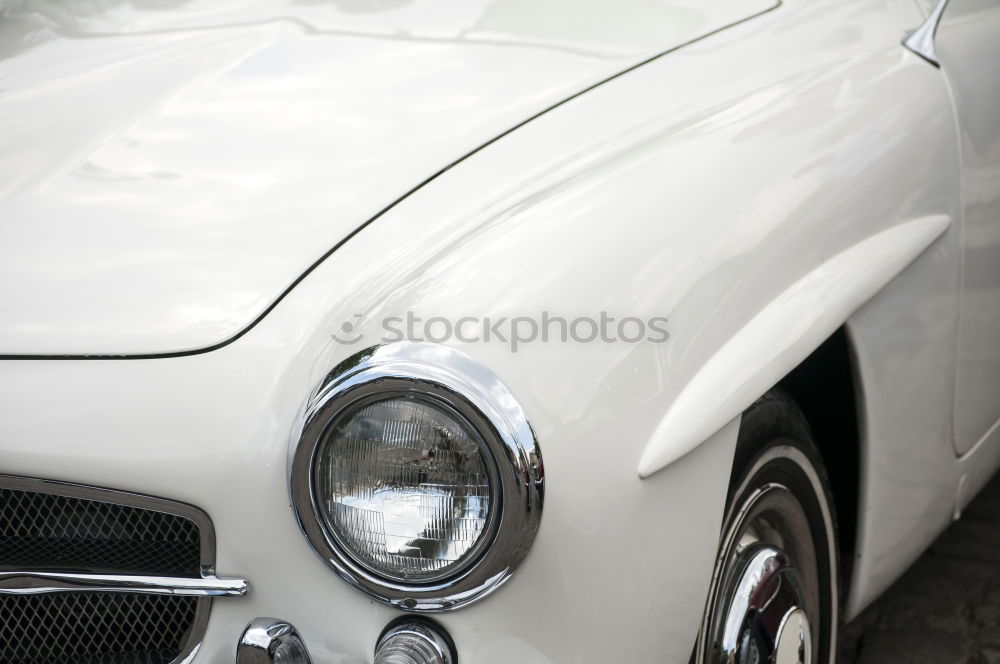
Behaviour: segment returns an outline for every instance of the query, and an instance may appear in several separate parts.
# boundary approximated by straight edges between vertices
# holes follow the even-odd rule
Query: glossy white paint
[[[680,49],[576,97],[494,142],[410,195],[338,248],[239,340],[211,352],[174,358],[117,360],[5,360],[0,375],[1,471],[142,491],[197,504],[213,517],[219,539],[218,572],[250,579],[248,598],[216,602],[198,664],[231,662],[236,640],[251,617],[271,614],[296,624],[318,662],[369,662],[377,636],[394,613],[346,586],[327,569],[294,526],[286,485],[288,443],[306,398],[330,369],[357,349],[382,338],[381,320],[410,311],[425,317],[565,315],[668,316],[668,343],[531,343],[512,353],[508,344],[450,342],[497,374],[524,406],[543,450],[547,483],[545,509],[537,540],[523,565],[505,586],[483,602],[438,617],[458,643],[461,660],[483,664],[636,661],[689,662],[715,550],[738,426],[734,418],[703,443],[643,481],[635,473],[645,448],[688,389],[729,354],[734,377],[760,344],[730,343],[781,310],[782,296],[891,239],[891,252],[842,283],[864,282],[850,300],[834,289],[830,307],[782,334],[798,357],[894,271],[900,273],[845,321],[856,357],[864,443],[860,542],[848,609],[855,612],[897,575],[950,518],[962,474],[971,497],[1000,461],[998,435],[957,461],[950,441],[962,266],[959,139],[944,75],[900,45],[901,35],[923,18],[913,0],[787,1],[780,8]],[[364,338],[345,346],[331,336],[353,321]],[[65,350],[77,339],[67,331],[51,345]],[[128,335],[108,341],[122,353]]]
[[[985,175],[983,151],[992,148],[988,136],[969,134],[962,103],[956,104],[953,154],[935,148],[945,167],[956,174],[950,183],[943,180],[950,202],[942,201],[939,207],[963,221],[903,278],[893,283],[848,321],[853,340],[862,395],[864,452],[859,547],[847,614],[854,615],[902,573],[995,472],[1000,458],[1000,429],[989,427],[989,409],[998,402],[990,366],[997,344],[970,332],[989,330],[989,321],[968,310],[970,299],[961,282],[972,274],[978,276],[977,304],[991,308],[990,296],[1000,299],[1000,292],[987,286],[991,268],[986,255],[994,251],[990,233],[996,231],[997,219],[963,207],[966,188],[985,203],[999,192]],[[969,27],[967,20],[955,17],[984,4],[952,0],[942,22],[938,56],[951,62],[955,49],[983,49],[985,44],[974,38],[964,47],[952,36]],[[997,61],[971,59],[958,81],[981,74],[996,79]],[[940,77],[953,101],[957,101],[954,65],[946,64]],[[963,94],[978,92],[985,111],[996,86],[972,85]],[[995,4],[977,19],[987,29],[1000,9]],[[969,170],[969,159],[982,166]],[[955,451],[966,453],[956,462]]]
[[[1000,86],[996,73],[989,84],[979,77],[984,67],[991,67],[995,73],[1000,66],[1000,7],[991,0],[951,0],[940,24],[936,39],[938,56],[956,107],[957,121],[961,132],[963,241],[963,271],[961,317],[958,345],[958,374],[955,393],[955,446],[959,455],[968,452],[1000,419],[1000,305],[1000,118]]]
[[[842,325],[849,315],[883,288],[949,227],[951,220],[942,214],[905,222],[878,233],[826,260],[774,298],[713,355],[683,387],[656,428],[639,461],[638,474],[644,478],[665,467],[693,449],[727,422],[744,411],[761,395],[781,380]]]
[[[573,2],[526,3],[497,1],[389,3],[359,0],[338,3],[252,2],[245,0],[199,0],[173,10],[123,2],[17,2],[2,15],[0,65],[0,245],[0,354],[149,354],[199,349],[227,341],[255,321],[302,273],[345,237],[420,182],[536,113],[651,56],[775,5],[774,0],[595,2],[572,12]]]

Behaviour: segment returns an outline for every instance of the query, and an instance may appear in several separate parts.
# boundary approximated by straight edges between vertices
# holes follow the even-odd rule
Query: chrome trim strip
[[[223,579],[213,576],[198,578],[131,575],[95,574],[29,571],[0,571],[0,595],[31,595],[67,592],[120,592],[138,594],[201,597],[242,597],[248,592],[248,582],[242,579]]]
[[[274,618],[258,617],[250,622],[244,630],[237,647],[236,664],[270,664],[276,661],[276,652],[282,645],[297,649],[297,657],[291,664],[311,664],[311,658],[305,645],[294,626],[289,623]]]
[[[440,344],[401,342],[366,348],[335,367],[309,400],[293,435],[289,452],[289,485],[292,503],[300,527],[319,555],[342,579],[373,599],[406,611],[439,611],[457,608],[488,595],[507,581],[527,554],[540,524],[544,493],[544,473],[541,453],[527,417],[512,393],[495,374],[460,351]],[[417,584],[393,581],[373,573],[354,561],[326,531],[314,501],[312,486],[314,456],[328,425],[347,407],[360,398],[381,391],[411,391],[445,401],[478,429],[496,462],[500,483],[500,517],[493,539],[474,563],[445,579]]]
[[[949,0],[938,0],[936,5],[921,25],[906,36],[902,42],[904,46],[936,67],[941,67],[937,56],[935,46],[935,36],[944,11]]]

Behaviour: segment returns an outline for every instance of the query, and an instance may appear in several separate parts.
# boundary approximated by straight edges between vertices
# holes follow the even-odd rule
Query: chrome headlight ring
[[[429,343],[398,342],[365,349],[335,367],[308,401],[290,448],[289,479],[291,497],[298,524],[315,550],[343,580],[378,601],[409,611],[437,611],[457,608],[485,596],[504,584],[526,556],[539,526],[544,494],[544,474],[541,453],[525,414],[507,387],[493,373],[456,349]],[[351,406],[381,393],[390,396],[406,392],[439,402],[471,424],[486,444],[496,472],[492,473],[499,509],[492,510],[488,531],[473,558],[442,580],[408,583],[388,578],[359,563],[328,528],[317,504],[313,481],[317,454],[332,423]]]

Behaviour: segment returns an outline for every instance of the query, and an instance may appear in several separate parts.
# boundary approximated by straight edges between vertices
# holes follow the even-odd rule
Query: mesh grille
[[[85,571],[196,576],[200,573],[200,531],[195,523],[182,517],[133,507],[71,497],[3,488],[0,492],[0,566],[21,569],[42,569],[50,571],[81,570]]]
[[[97,500],[3,487],[0,491],[0,569],[62,571],[200,577],[202,557],[200,528],[194,521],[178,515]],[[0,664],[169,664],[186,652],[195,624],[205,625],[198,613],[203,601],[207,611],[208,600],[186,597],[97,592],[73,592],[41,595],[0,595]],[[108,500],[115,500],[117,494],[108,491]]]
[[[187,639],[187,633],[194,621],[197,604],[196,598],[102,593],[68,593],[51,595],[7,596],[0,597],[0,662],[15,664],[42,664],[71,662],[75,664],[167,664],[179,656]]]

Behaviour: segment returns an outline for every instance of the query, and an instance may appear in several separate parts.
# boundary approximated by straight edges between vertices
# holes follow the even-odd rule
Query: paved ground
[[[894,586],[874,604],[842,631],[840,664],[883,664],[888,661],[918,664],[1000,664],[1000,475],[983,490],[958,521],[954,523]]]

